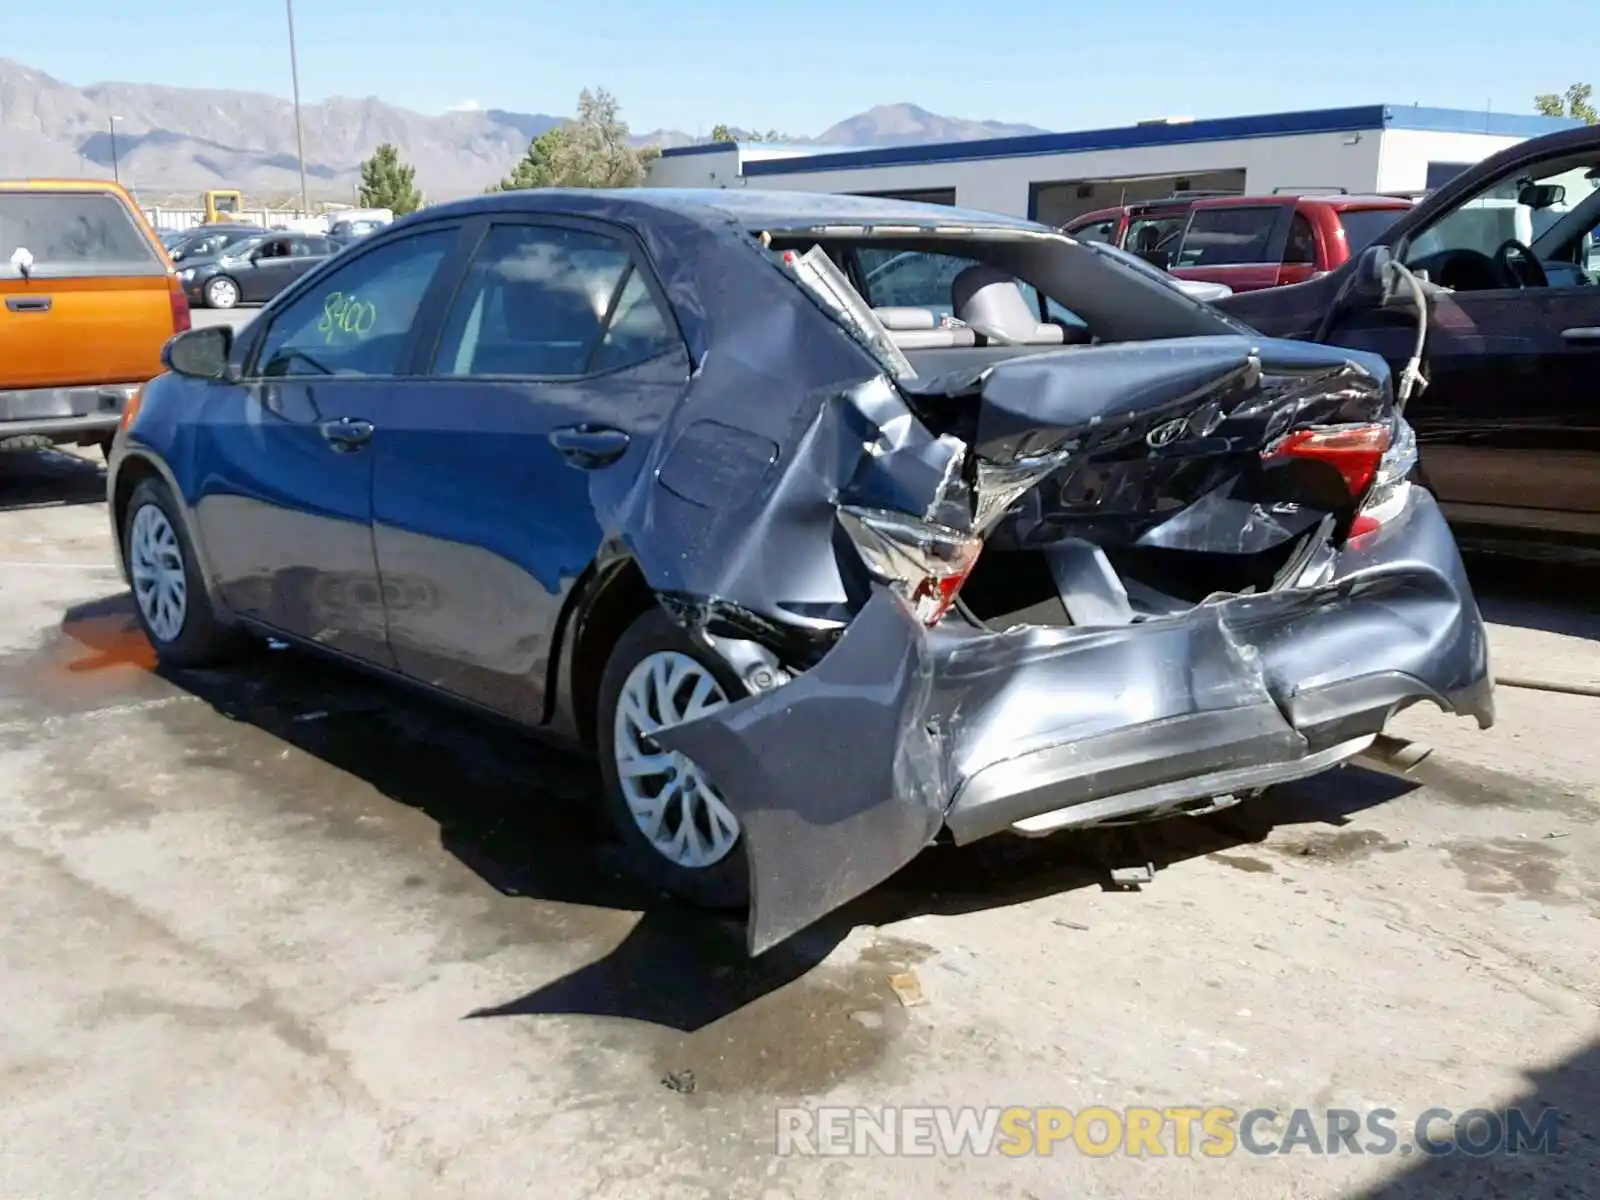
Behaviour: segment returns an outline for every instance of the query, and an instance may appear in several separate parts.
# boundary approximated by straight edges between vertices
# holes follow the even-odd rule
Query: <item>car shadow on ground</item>
[[[1600,565],[1468,552],[1464,556],[1472,586],[1485,619],[1494,623],[1600,641]]]
[[[1506,1105],[1463,1103],[1463,1097],[1442,1094],[1431,1103],[1452,1115],[1431,1120],[1425,1130],[1428,1146],[1403,1137],[1398,1148],[1405,1155],[1405,1168],[1360,1194],[1359,1200],[1568,1200],[1595,1196],[1600,1164],[1600,1041],[1591,1041],[1571,1055],[1547,1066],[1526,1070],[1527,1088]],[[1399,1114],[1402,1119],[1418,1120],[1423,1114]]]
[[[106,498],[106,484],[104,462],[97,451],[85,451],[82,455],[52,450],[0,452],[0,512],[104,502]]]
[[[880,887],[755,960],[745,955],[742,915],[693,911],[631,879],[598,811],[598,772],[583,759],[550,750],[516,730],[295,651],[260,649],[230,670],[157,672],[211,706],[221,717],[254,726],[433,819],[442,847],[501,894],[564,906],[561,924],[581,923],[586,909],[642,913],[619,944],[594,962],[527,994],[478,1010],[473,1016],[583,1013],[624,1017],[692,1033],[808,973],[858,926],[882,926],[922,914],[948,915],[1017,904],[1082,888],[1112,888],[1111,869],[1151,865],[1157,871],[1206,855],[1222,855],[1238,870],[1271,870],[1242,850],[1284,824],[1336,826],[1417,786],[1408,780],[1356,766],[1269,793],[1213,815],[1031,840],[1002,835],[966,848],[937,844]],[[154,668],[126,593],[70,609],[61,627],[79,658],[68,671],[112,667]],[[338,804],[338,777],[328,777],[326,803]]]

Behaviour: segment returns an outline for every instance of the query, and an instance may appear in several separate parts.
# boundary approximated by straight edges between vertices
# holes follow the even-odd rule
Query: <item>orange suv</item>
[[[0,451],[41,449],[53,444],[97,444],[108,448],[124,407],[138,386],[161,372],[160,352],[167,339],[190,326],[189,306],[168,257],[142,213],[119,185],[98,180],[0,180],[0,424]]]
[[[1224,284],[1237,293],[1297,283],[1339,268],[1413,206],[1413,200],[1397,196],[1314,195],[1285,193],[1266,196],[1178,196],[1087,213],[1065,224],[1062,231],[1081,240],[1105,242],[1134,253],[1178,278]]]

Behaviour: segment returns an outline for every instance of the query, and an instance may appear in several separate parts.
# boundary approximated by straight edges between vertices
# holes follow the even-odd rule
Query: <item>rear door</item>
[[[1232,203],[1219,205],[1200,203],[1192,208],[1179,248],[1168,270],[1180,278],[1222,283],[1239,293],[1278,285],[1293,214],[1292,203]]]
[[[379,665],[392,666],[371,532],[374,419],[395,393],[428,386],[408,376],[414,319],[440,299],[430,292],[459,236],[460,225],[444,222],[365,250],[263,316],[243,353],[244,381],[215,387],[196,437],[197,518],[225,600],[235,610],[291,635]]]
[[[438,347],[418,364],[419,382],[385,392],[374,414],[374,541],[387,601],[389,640],[398,668],[418,680],[530,723],[545,721],[555,625],[568,590],[593,560],[690,375],[689,356],[641,249],[627,232],[597,222],[486,218],[474,227],[475,253],[437,330],[426,338]]]
[[[0,190],[0,389],[24,389],[146,381],[161,371],[159,351],[174,329],[173,295],[165,259],[143,224],[116,193],[72,190]]]

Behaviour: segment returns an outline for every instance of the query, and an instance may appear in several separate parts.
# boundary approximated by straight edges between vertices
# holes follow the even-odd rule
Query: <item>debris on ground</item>
[[[1053,919],[1052,923],[1057,926],[1078,931],[1088,931],[1088,926],[1077,922],[1058,917]]]
[[[661,1083],[668,1088],[680,1094],[688,1095],[694,1093],[696,1086],[695,1074],[692,1070],[670,1071],[662,1078]]]
[[[929,1003],[915,971],[907,971],[889,976],[888,982],[903,1007],[915,1007]]]
[[[1111,883],[1118,887],[1135,887],[1152,882],[1155,868],[1153,863],[1148,863],[1141,866],[1117,867],[1110,870]]]

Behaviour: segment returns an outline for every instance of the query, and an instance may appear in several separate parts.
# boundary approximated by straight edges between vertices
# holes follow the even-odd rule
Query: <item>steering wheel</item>
[[[1548,276],[1531,249],[1514,237],[1502,243],[1491,258],[1495,270],[1508,287],[1521,289],[1530,287],[1545,288],[1549,286]]]

